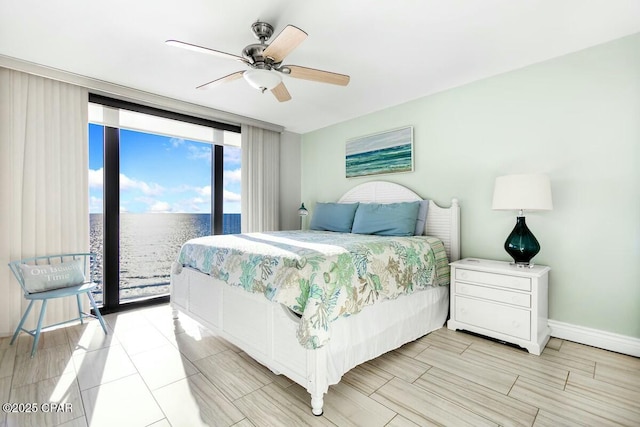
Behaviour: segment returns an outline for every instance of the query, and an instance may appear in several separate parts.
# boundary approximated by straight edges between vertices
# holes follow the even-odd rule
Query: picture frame
[[[345,164],[346,178],[350,178],[373,175],[393,173],[410,172],[414,171],[413,138],[413,126],[408,126],[346,140],[345,151]]]

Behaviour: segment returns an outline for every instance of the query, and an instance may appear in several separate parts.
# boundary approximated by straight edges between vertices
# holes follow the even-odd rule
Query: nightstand
[[[521,346],[533,354],[539,355],[550,338],[550,331],[548,325],[548,277],[549,267],[537,265],[532,268],[516,266],[507,262],[468,258],[451,263],[451,278],[450,319],[447,324],[448,328],[453,330],[462,329]]]

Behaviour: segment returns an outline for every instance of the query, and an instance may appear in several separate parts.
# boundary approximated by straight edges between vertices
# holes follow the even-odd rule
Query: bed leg
[[[179,318],[179,310],[174,307],[172,309],[172,317],[175,321],[176,320]]]
[[[311,400],[312,411],[313,415],[318,416],[322,416],[323,414],[323,393],[318,394],[320,395],[312,395]]]

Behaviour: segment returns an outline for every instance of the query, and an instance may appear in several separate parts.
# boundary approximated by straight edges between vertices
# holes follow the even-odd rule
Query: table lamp
[[[514,260],[516,265],[522,267],[532,267],[531,259],[540,251],[540,244],[526,225],[524,213],[525,210],[552,210],[552,200],[549,176],[538,174],[518,174],[496,177],[492,205],[492,210],[515,210],[519,211],[514,229],[507,238],[504,245],[505,249]]]

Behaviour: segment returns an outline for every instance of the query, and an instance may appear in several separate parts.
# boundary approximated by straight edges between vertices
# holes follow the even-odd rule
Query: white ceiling
[[[303,133],[486,77],[501,73],[635,33],[640,32],[640,0],[397,0],[393,1],[319,0],[136,0],[86,1],[0,0],[0,54],[89,77],[281,125],[290,131]],[[195,90],[196,86],[245,68],[241,63],[167,46],[165,40],[176,39],[239,55],[245,46],[255,42],[249,26],[258,19],[272,23],[276,35],[289,23],[308,32],[308,38],[283,62],[351,75],[351,81],[347,88],[283,77],[293,99],[281,104],[269,93],[261,94],[241,79],[211,90]]]

